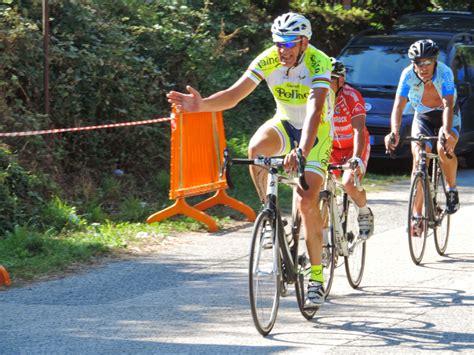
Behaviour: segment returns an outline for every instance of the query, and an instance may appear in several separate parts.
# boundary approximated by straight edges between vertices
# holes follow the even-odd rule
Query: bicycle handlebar
[[[224,163],[220,174],[221,178],[225,172],[227,183],[230,188],[234,187],[231,177],[230,172],[230,168],[233,164],[238,165],[254,165],[261,166],[269,168],[274,167],[276,168],[283,167],[284,157],[279,156],[269,157],[260,156],[255,159],[251,159],[231,158],[227,147],[224,150]],[[304,174],[304,169],[306,164],[306,160],[302,154],[301,149],[297,149],[297,157],[298,167],[297,172],[300,186],[305,190],[309,190]]]
[[[431,136],[419,135],[416,137],[410,136],[406,137],[407,140],[412,141],[419,142],[438,141],[438,136]],[[446,145],[446,139],[444,134],[442,134],[440,140],[441,145],[446,153],[446,155],[448,159],[452,159],[453,157],[452,155],[446,152],[445,143]]]
[[[329,164],[328,167],[328,171],[335,170],[345,171],[346,170],[352,170],[356,168],[358,166],[357,162],[350,162],[352,163],[338,164]],[[354,185],[358,191],[362,191],[363,189],[361,182],[357,174],[354,174]]]

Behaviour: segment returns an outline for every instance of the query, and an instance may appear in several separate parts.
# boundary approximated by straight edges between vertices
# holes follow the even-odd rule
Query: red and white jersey
[[[333,142],[333,147],[338,148],[350,148],[354,146],[354,131],[352,125],[352,118],[359,115],[365,115],[366,113],[364,100],[361,93],[347,84],[344,84],[337,97],[336,100],[333,118],[334,133]],[[366,141],[369,142],[369,134],[367,128],[365,128]]]

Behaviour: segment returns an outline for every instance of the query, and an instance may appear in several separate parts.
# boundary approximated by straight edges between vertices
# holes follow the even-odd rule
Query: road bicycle
[[[446,251],[450,228],[450,216],[447,212],[447,192],[446,181],[441,168],[438,154],[426,152],[426,142],[438,142],[438,136],[428,136],[420,135],[416,137],[406,137],[406,139],[413,142],[417,142],[420,148],[420,158],[417,163],[416,170],[412,177],[408,210],[408,236],[411,259],[416,265],[420,264],[424,254],[427,236],[434,235],[435,246],[439,255],[444,255]],[[441,143],[444,147],[443,135]],[[452,157],[447,153],[448,158]],[[430,168],[430,159],[432,163]]]
[[[329,164],[326,175],[324,188],[320,195],[320,206],[323,222],[323,252],[322,259],[326,298],[329,295],[333,281],[335,269],[337,267],[339,257],[343,257],[347,279],[350,285],[355,289],[360,285],[364,271],[366,252],[366,241],[358,237],[359,233],[358,218],[358,209],[352,200],[344,190],[342,185],[332,171],[338,171],[351,170],[356,167],[356,162],[339,165],[333,164]],[[360,191],[362,187],[357,175],[354,175],[354,181],[356,188]]]
[[[304,158],[298,149],[298,180],[282,173],[284,157],[259,157],[255,159],[230,159],[228,151],[224,151],[224,164],[228,185],[232,186],[230,175],[230,166],[235,164],[244,165],[255,165],[267,170],[268,174],[266,196],[263,209],[258,215],[254,224],[251,242],[249,264],[249,295],[250,305],[253,321],[258,332],[264,336],[269,334],[275,323],[279,306],[280,297],[288,294],[288,286],[294,283],[297,302],[300,311],[305,318],[311,320],[319,309],[315,308],[305,308],[305,301],[308,278],[311,266],[306,251],[304,240],[300,235],[301,219],[297,209],[295,196],[293,200],[290,224],[284,217],[279,202],[279,184],[285,184],[293,187],[293,194],[298,183],[304,190],[308,189],[304,176]]]

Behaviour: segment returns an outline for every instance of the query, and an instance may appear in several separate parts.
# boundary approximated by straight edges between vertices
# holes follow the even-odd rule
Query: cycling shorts
[[[331,154],[330,161],[333,164],[343,164],[353,157],[353,147],[345,148],[339,148],[333,147]],[[365,168],[364,171],[367,171],[369,157],[370,155],[370,142],[366,142],[366,143],[360,158],[363,163]],[[339,177],[341,174],[341,170],[334,170],[333,172],[335,176]]]
[[[439,110],[435,110],[424,113],[420,113],[416,112],[412,123],[411,136],[415,137],[421,134],[427,136],[437,136],[439,133],[439,131],[443,124],[443,111]],[[452,132],[459,138],[460,130],[460,126],[456,126],[452,128]],[[433,149],[432,142],[426,142],[432,152]]]
[[[319,175],[324,179],[328,164],[332,147],[332,132],[330,122],[321,122],[319,126],[317,136],[315,141],[313,147],[307,157],[305,171],[313,172]],[[265,123],[274,129],[279,134],[281,146],[277,155],[286,155],[299,144],[301,137],[301,129],[298,129],[293,126],[287,121],[276,118],[272,118]]]

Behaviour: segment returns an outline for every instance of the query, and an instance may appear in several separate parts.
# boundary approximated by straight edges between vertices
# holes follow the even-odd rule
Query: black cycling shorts
[[[443,111],[439,110],[435,110],[428,112],[424,113],[420,113],[416,112],[412,123],[411,136],[415,137],[421,134],[427,136],[437,136],[439,133],[439,131],[443,124]],[[460,128],[461,127],[457,126],[452,128],[453,133],[458,137],[460,133]],[[431,142],[426,142],[431,151],[433,148]]]

